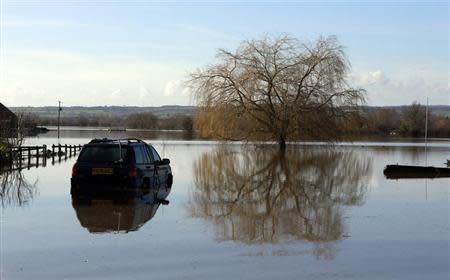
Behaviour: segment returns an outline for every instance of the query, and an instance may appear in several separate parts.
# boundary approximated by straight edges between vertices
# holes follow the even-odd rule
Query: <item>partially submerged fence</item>
[[[8,163],[10,169],[20,169],[43,166],[47,166],[47,159],[51,158],[53,165],[56,159],[60,162],[62,158],[66,159],[69,157],[75,156],[82,147],[82,145],[66,145],[59,144],[57,145],[52,145],[51,150],[47,149],[47,145],[37,146],[23,146],[11,148],[8,153],[9,158]]]

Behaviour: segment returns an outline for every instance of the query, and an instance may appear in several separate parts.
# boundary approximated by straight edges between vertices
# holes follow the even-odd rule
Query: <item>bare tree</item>
[[[373,132],[378,134],[387,135],[394,132],[398,132],[398,128],[400,123],[400,116],[395,109],[389,108],[378,108],[373,112],[369,113],[369,117],[367,123],[371,128]]]
[[[158,127],[158,119],[155,115],[150,112],[144,112],[142,113],[138,113],[129,115],[126,120],[126,123],[127,127],[132,128],[154,129]]]
[[[350,67],[342,47],[334,36],[319,39],[313,43],[303,43],[287,35],[273,39],[265,37],[257,40],[244,41],[234,53],[220,48],[217,55],[218,63],[191,74],[190,84],[194,91],[197,102],[201,109],[196,117],[196,127],[203,136],[212,136],[224,139],[246,139],[257,138],[277,141],[281,149],[285,148],[285,141],[310,138],[335,139],[341,134],[339,128],[344,128],[344,121],[355,114],[357,106],[364,102],[364,90],[352,88],[344,81]]]
[[[417,102],[413,102],[410,106],[404,106],[401,110],[401,116],[400,129],[401,133],[405,135],[416,136],[423,136],[425,131],[426,107]],[[429,121],[432,123],[432,120]]]

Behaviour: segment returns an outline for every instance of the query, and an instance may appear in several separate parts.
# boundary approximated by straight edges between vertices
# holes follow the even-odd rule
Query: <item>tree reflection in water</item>
[[[21,206],[25,205],[34,198],[37,194],[37,186],[36,188],[37,181],[32,184],[28,182],[25,178],[23,174],[20,170],[0,170],[0,201],[2,208],[11,207]]]
[[[266,147],[245,147],[239,150],[223,146],[211,152],[203,154],[194,164],[194,187],[190,196],[189,208],[192,216],[203,218],[214,223],[217,239],[222,240],[232,240],[249,244],[276,243],[285,240],[304,240],[320,244],[313,253],[327,257],[328,251],[325,243],[340,240],[344,234],[343,205],[361,205],[364,201],[367,183],[371,172],[371,161],[367,158],[358,156],[352,151],[334,148],[291,148],[282,153],[277,150]]]

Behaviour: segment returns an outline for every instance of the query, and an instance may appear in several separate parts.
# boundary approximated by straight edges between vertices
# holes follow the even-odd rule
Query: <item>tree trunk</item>
[[[286,149],[286,143],[284,138],[280,138],[278,142],[280,150],[283,151]]]

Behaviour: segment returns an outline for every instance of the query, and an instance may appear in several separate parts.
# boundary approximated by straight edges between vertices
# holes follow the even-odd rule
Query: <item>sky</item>
[[[306,42],[314,41],[320,36],[336,35],[345,50],[351,65],[347,78],[349,84],[367,89],[367,104],[377,106],[410,104],[415,101],[424,104],[428,96],[430,104],[450,105],[449,56],[449,1],[299,1],[249,0],[245,1],[203,0],[194,1],[90,0],[1,0],[0,35],[0,102],[8,106],[36,106],[57,105],[59,99],[64,106],[135,106],[194,105],[194,99],[184,85],[189,73],[216,62],[215,54],[220,47],[234,51],[243,40],[286,34]]]

